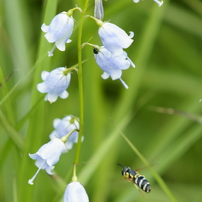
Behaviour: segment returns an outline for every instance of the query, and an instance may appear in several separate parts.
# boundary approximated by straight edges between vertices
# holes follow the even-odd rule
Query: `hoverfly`
[[[145,192],[148,193],[151,191],[150,183],[148,181],[144,176],[139,174],[137,171],[133,170],[129,167],[126,167],[121,164],[117,164],[122,167],[122,175],[135,185],[137,188],[138,190],[138,187]]]

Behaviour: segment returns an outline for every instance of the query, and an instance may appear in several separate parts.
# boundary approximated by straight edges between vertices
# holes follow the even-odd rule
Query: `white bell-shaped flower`
[[[100,27],[98,31],[98,33],[101,39],[103,46],[115,56],[122,54],[123,49],[128,48],[131,44],[133,41],[133,39],[134,33],[132,32],[128,35],[124,30],[114,24],[107,22],[102,22],[97,20],[97,22]]]
[[[89,198],[84,188],[81,184],[80,182],[71,182],[71,184],[70,182],[66,188],[65,193],[63,198],[63,202],[89,202]]]
[[[34,180],[41,169],[45,169],[47,173],[51,175],[53,174],[52,171],[54,169],[54,165],[58,162],[61,154],[67,150],[64,143],[59,139],[54,139],[45,144],[34,154],[29,154],[30,158],[36,160],[35,164],[38,168],[37,173],[36,171],[35,175],[27,182],[32,185]]]
[[[53,121],[53,125],[55,129],[50,135],[50,139],[59,138],[61,138],[68,134],[72,131],[76,129],[80,130],[79,129],[79,123],[75,117],[71,115],[67,116],[62,119],[60,119],[58,118]],[[78,133],[79,132],[75,131],[70,135],[65,143],[65,145],[68,150],[72,148],[73,144],[73,143],[77,143],[78,139]]]
[[[55,46],[61,51],[65,51],[65,43],[70,43],[71,41],[69,38],[71,37],[74,25],[74,20],[72,16],[69,16],[67,12],[62,12],[60,13],[54,17],[49,26],[42,24],[41,28],[43,32],[47,33],[44,35],[45,37],[49,43],[55,43]],[[50,52],[49,51],[49,56],[51,56],[54,49]]]
[[[111,77],[113,81],[114,80],[119,79],[127,90],[128,88],[128,87],[125,82],[121,79],[122,74],[122,70],[128,69],[131,66],[136,67],[128,57],[126,52],[124,51],[118,56],[113,56],[106,48],[102,46],[102,47],[93,49],[96,62],[98,65],[104,72],[102,75],[103,80],[104,79],[108,79],[106,78]]]
[[[70,71],[68,74],[67,71],[68,69],[64,67],[59,67],[59,68],[52,70],[50,73],[46,71],[43,71],[41,75],[43,81],[44,81],[43,83],[39,83],[37,86],[38,91],[42,93],[47,93],[45,100],[47,100],[51,103],[55,102],[57,99],[59,97],[63,99],[67,98],[69,94],[68,93],[66,90],[70,83],[71,75]]]

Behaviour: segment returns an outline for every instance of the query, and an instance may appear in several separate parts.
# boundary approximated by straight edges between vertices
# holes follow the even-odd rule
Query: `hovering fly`
[[[138,190],[138,187],[145,192],[148,193],[151,191],[150,183],[148,181],[144,176],[139,174],[137,171],[133,170],[129,167],[126,167],[121,164],[117,164],[122,167],[122,175],[135,185],[137,188]]]

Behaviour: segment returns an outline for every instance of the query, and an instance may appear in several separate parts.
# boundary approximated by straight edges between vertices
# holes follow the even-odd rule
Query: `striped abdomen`
[[[139,175],[138,175],[134,177],[134,183],[140,188],[144,191],[148,193],[151,191],[150,183],[148,182],[146,178],[143,177],[145,176]]]

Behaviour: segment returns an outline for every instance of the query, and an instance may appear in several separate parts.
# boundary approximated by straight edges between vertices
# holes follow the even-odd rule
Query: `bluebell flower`
[[[103,22],[99,20],[96,20],[97,23],[100,27],[98,31],[98,33],[101,39],[103,46],[115,56],[122,54],[123,49],[125,49],[129,47],[132,44],[133,40],[134,33],[132,32],[128,35],[124,30],[114,24],[107,22]]]
[[[122,51],[120,55],[118,56],[114,56],[103,46],[101,47],[97,47],[93,49],[94,55],[96,62],[98,65],[104,72],[102,75],[102,79],[106,79],[110,77],[114,80],[119,79],[122,83],[127,90],[128,88],[128,87],[125,82],[121,79],[122,74],[122,70],[128,69],[130,66],[135,67],[135,66],[131,60],[130,60],[125,51]]]
[[[43,81],[44,81],[43,83],[39,83],[37,86],[38,91],[42,93],[47,93],[45,100],[47,100],[51,103],[55,102],[57,100],[58,96],[64,99],[68,97],[68,93],[66,90],[70,84],[71,74],[72,73],[68,72],[68,69],[64,67],[60,67],[51,71],[50,73],[46,71],[43,71],[41,75]]]
[[[81,184],[80,182],[71,182],[71,184],[70,182],[66,188],[65,193],[63,198],[63,202],[89,202],[89,198],[84,188]]]
[[[71,37],[74,25],[74,20],[72,16],[71,15],[69,16],[67,12],[62,12],[60,13],[54,17],[49,26],[42,24],[41,28],[43,32],[47,33],[44,35],[48,42],[51,43],[55,43],[55,46],[61,51],[65,51],[65,43],[70,43],[71,41],[69,38]],[[49,51],[49,56],[52,56],[54,48],[50,53]]]
[[[32,185],[34,180],[41,169],[45,169],[47,173],[51,175],[53,174],[52,171],[54,169],[54,165],[58,162],[61,154],[67,150],[64,143],[59,139],[54,139],[45,144],[34,154],[29,154],[30,158],[36,160],[35,164],[38,168],[37,173],[36,171],[35,175],[27,182]]]
[[[53,121],[53,125],[55,129],[50,135],[50,139],[59,138],[61,138],[68,134],[72,131],[76,129],[80,130],[79,129],[79,123],[76,117],[72,116],[73,115],[69,115],[61,119],[58,118]],[[70,135],[65,143],[65,145],[68,150],[72,148],[73,144],[73,143],[77,143],[78,139],[78,132],[76,131]]]

